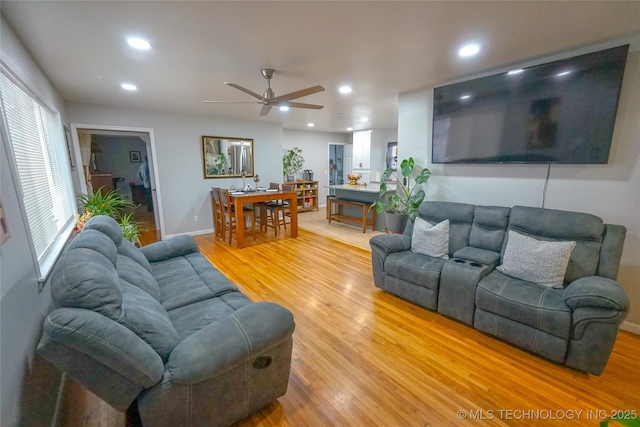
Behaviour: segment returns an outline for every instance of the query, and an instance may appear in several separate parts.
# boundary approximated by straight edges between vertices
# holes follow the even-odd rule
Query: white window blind
[[[75,218],[75,202],[63,131],[59,115],[54,115],[33,97],[2,73],[0,79],[3,120],[13,155],[23,203],[34,251],[39,264],[41,277],[47,274],[44,264],[53,264],[49,258],[56,256],[61,247],[60,240],[67,238],[63,235]]]

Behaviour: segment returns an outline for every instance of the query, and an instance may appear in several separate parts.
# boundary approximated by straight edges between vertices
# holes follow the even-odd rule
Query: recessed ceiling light
[[[127,83],[122,83],[124,84],[121,84],[122,89],[124,89],[130,91],[136,91],[137,89],[137,87],[135,85]]]
[[[284,105],[279,107],[280,111],[288,111],[291,109],[289,108],[291,107]]]
[[[367,122],[369,119],[366,117],[362,117],[361,120],[363,122]]]
[[[465,57],[472,56],[478,53],[480,49],[479,45],[471,44],[463,47],[458,51],[459,55]]]
[[[558,77],[563,76],[571,73],[571,71],[563,71],[565,72],[561,72],[555,75]]]
[[[314,123],[307,123],[307,126],[310,127],[314,127]]]
[[[340,86],[339,91],[340,93],[347,94],[352,92],[352,88],[349,86],[344,85],[346,86]]]
[[[347,131],[351,131],[354,129],[352,127],[348,127],[347,130]]]
[[[464,95],[460,97],[460,99],[464,100],[467,99],[468,99],[472,96],[470,95]]]
[[[130,46],[136,48],[136,49],[145,50],[150,49],[151,46],[149,42],[140,38],[128,38],[127,41]]]
[[[524,69],[515,69],[507,72],[508,75],[513,75],[518,74],[524,72]]]

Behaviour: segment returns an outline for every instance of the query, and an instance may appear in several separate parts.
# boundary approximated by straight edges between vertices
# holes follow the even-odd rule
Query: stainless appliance
[[[312,181],[313,179],[313,174],[314,174],[313,170],[307,169],[306,168],[303,172],[303,180],[306,181]]]

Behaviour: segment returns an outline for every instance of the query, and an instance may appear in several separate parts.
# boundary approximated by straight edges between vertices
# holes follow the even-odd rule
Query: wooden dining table
[[[246,245],[245,236],[246,226],[243,214],[243,205],[250,203],[265,202],[279,200],[288,200],[291,207],[290,212],[291,221],[290,224],[290,236],[294,238],[298,237],[298,222],[297,199],[297,192],[293,191],[257,191],[253,192],[246,192],[242,194],[236,194],[230,193],[231,200],[234,205],[235,215],[237,248],[244,248]],[[261,221],[265,221],[267,218],[261,218]]]

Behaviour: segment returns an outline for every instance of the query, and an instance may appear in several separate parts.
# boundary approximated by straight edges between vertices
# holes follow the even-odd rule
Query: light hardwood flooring
[[[203,254],[248,296],[255,301],[269,300],[281,304],[293,312],[296,323],[289,389],[286,395],[240,422],[236,426],[361,426],[554,425],[597,426],[602,412],[587,411],[640,410],[640,337],[621,330],[607,367],[601,377],[587,375],[544,360],[457,322],[409,303],[374,287],[369,251],[307,230],[301,221],[300,236],[296,239],[260,236],[254,244],[248,237],[249,247],[240,250],[215,240],[213,234],[195,237]],[[119,426],[124,424],[124,416],[115,421],[106,411],[116,412],[84,402],[80,405],[98,409],[93,414],[66,419],[64,426]],[[552,421],[531,419],[537,415],[556,418]],[[557,420],[565,414],[577,419]],[[91,394],[76,385],[80,393]],[[465,421],[459,418],[458,411],[466,416]],[[521,412],[534,410],[551,412]]]

